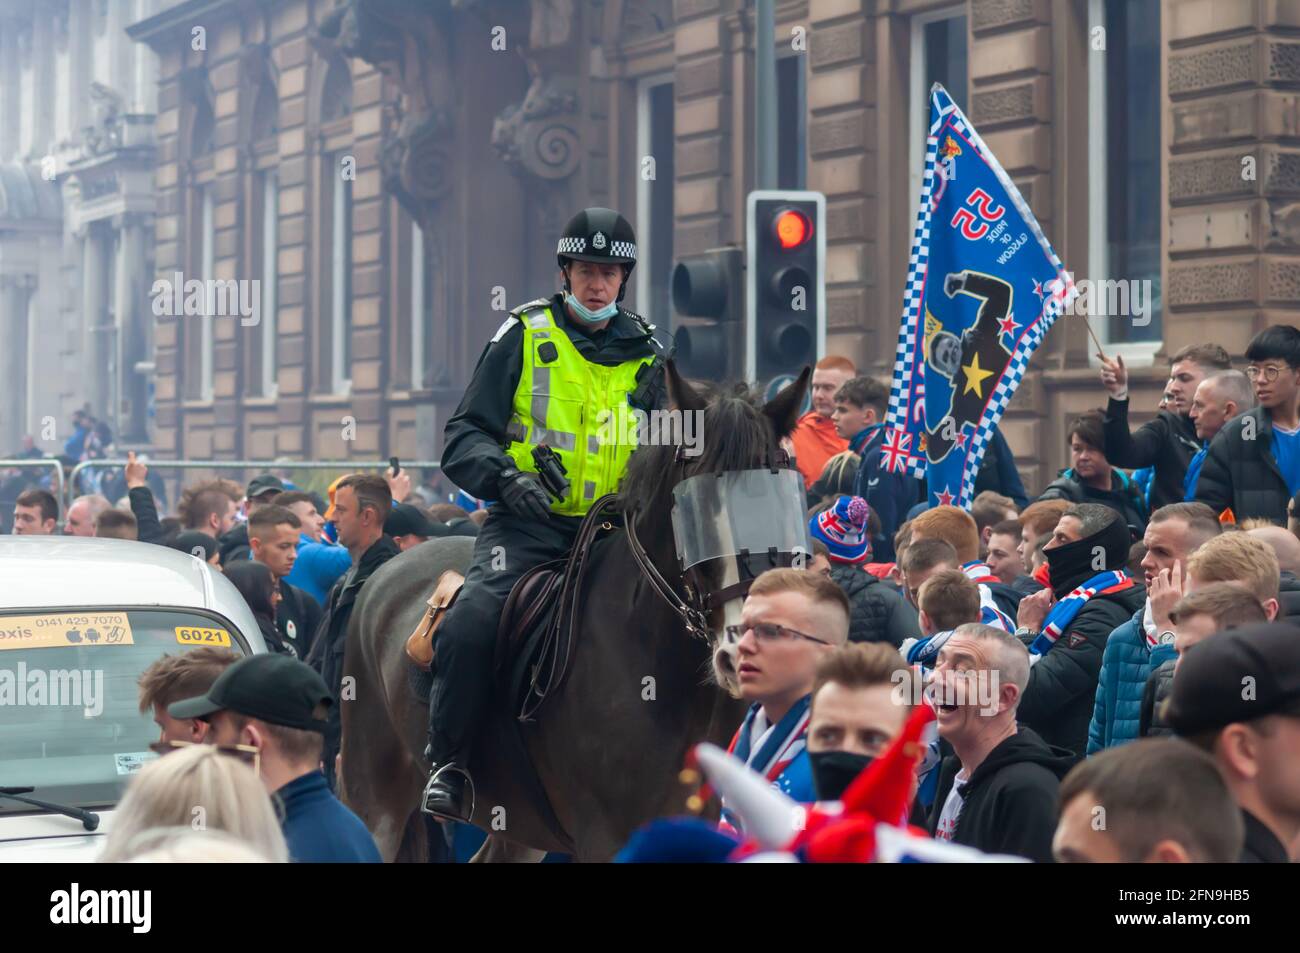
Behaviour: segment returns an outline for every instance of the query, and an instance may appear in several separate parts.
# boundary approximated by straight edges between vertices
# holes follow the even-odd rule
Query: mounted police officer
[[[598,498],[616,490],[634,446],[623,438],[627,428],[606,426],[628,416],[627,406],[650,412],[659,402],[663,351],[645,320],[619,306],[638,255],[634,230],[620,214],[607,208],[588,208],[566,225],[556,251],[565,292],[529,302],[513,310],[485,348],[459,407],[446,426],[442,467],[450,479],[475,496],[496,501],[480,531],[463,588],[437,633],[430,715],[430,779],[424,793],[423,811],[439,817],[468,821],[473,811],[473,782],[469,775],[471,745],[492,698],[494,644],[503,606],[515,582],[530,568],[568,553],[584,514]],[[569,485],[558,499],[544,487],[533,451],[542,445],[557,454]]]

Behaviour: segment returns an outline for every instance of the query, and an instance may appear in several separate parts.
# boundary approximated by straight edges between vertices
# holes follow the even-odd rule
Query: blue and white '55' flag
[[[1020,382],[1030,358],[1050,327],[1076,294],[1075,287],[1016,186],[944,88],[937,83],[931,90],[931,119],[916,228],[911,249],[898,347],[881,463],[893,471],[909,470],[916,477],[928,475],[931,505],[970,506],[979,465],[993,429]]]

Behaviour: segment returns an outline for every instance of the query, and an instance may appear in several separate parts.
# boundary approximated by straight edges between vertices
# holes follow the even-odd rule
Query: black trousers
[[[474,737],[492,702],[494,652],[501,612],[515,582],[531,568],[568,554],[581,522],[580,518],[553,515],[545,522],[519,518],[495,503],[481,529],[462,590],[434,638],[435,651],[434,678],[430,701],[430,735],[433,763],[440,766],[451,761],[467,768]]]

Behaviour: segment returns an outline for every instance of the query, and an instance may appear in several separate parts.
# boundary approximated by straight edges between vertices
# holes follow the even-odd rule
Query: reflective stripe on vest
[[[631,411],[626,399],[636,386],[636,373],[652,356],[630,360],[611,367],[588,362],[556,323],[549,306],[522,315],[524,337],[522,371],[514,397],[512,418],[507,427],[507,454],[521,471],[538,472],[531,451],[543,443],[558,453],[571,486],[564,501],[551,500],[552,511],[564,515],[584,515],[596,498],[616,491],[636,442],[635,421],[628,427]],[[547,362],[538,351],[547,343],[554,345],[555,358]]]

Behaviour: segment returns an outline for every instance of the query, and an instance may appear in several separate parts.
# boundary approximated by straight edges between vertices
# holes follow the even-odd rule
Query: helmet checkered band
[[[584,253],[586,244],[586,239],[582,237],[563,237],[558,240],[557,254],[579,254]]]
[[[635,243],[619,241],[615,241],[611,243],[610,255],[617,257],[627,257],[635,260],[637,256],[636,246]]]

